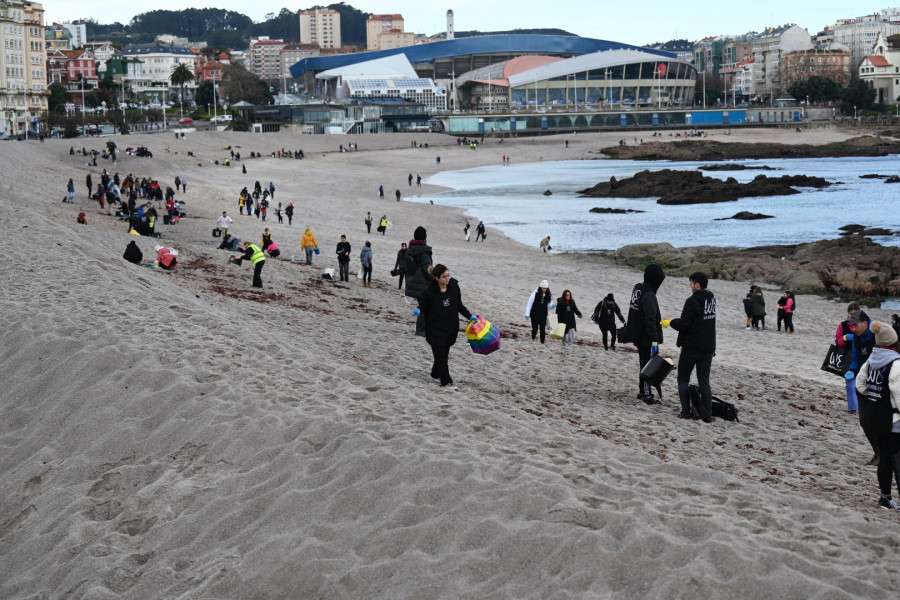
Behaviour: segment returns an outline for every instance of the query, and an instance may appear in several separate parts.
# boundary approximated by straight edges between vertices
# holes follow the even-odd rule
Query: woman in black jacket
[[[557,301],[556,313],[558,318],[559,323],[566,325],[565,334],[562,340],[562,345],[570,345],[574,343],[576,327],[575,317],[581,318],[582,314],[577,307],[570,291],[566,289]]]
[[[457,280],[452,278],[448,268],[440,263],[429,270],[432,278],[419,299],[419,307],[414,310],[413,314],[424,318],[426,335],[426,339],[432,349],[434,360],[431,372],[431,377],[439,380],[442,387],[454,384],[449,372],[448,360],[450,347],[455,343],[459,330],[458,314],[470,320],[477,319],[462,303],[460,290]]]

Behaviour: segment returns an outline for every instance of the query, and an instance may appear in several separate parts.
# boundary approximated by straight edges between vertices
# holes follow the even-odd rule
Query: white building
[[[24,131],[27,122],[29,78],[29,68],[26,51],[25,2],[13,0],[0,0],[0,45],[4,50],[0,55],[0,134],[16,135]]]
[[[84,23],[79,22],[68,22],[60,23],[60,25],[70,32],[72,48],[84,48],[87,42],[86,27]]]
[[[873,14],[850,19],[839,20],[833,27],[834,35],[834,41],[848,46],[851,51],[851,66],[854,71],[865,56],[869,55],[879,33],[883,33],[885,37],[900,33],[900,8],[888,8]]]
[[[887,105],[898,105],[900,93],[900,35],[896,35],[886,38],[883,33],[879,33],[869,55],[863,58],[858,70],[858,77],[876,91],[876,102],[883,103]]]
[[[26,60],[28,67],[28,84],[27,94],[28,116],[32,119],[40,116],[48,111],[48,102],[49,96],[47,72],[47,57],[44,28],[44,10],[42,5],[36,2],[24,2],[24,15]]]
[[[300,42],[304,44],[315,44],[323,48],[338,48],[342,47],[341,30],[341,19],[339,11],[325,9],[317,9],[313,11],[300,12]]]
[[[438,110],[447,110],[447,93],[444,87],[436,85],[433,80],[419,77],[403,53],[384,58],[324,71],[316,75],[316,79],[327,83],[327,93],[339,100],[365,100],[389,102],[404,101],[420,104]]]
[[[282,78],[284,71],[282,63],[282,51],[287,44],[282,40],[272,40],[265,36],[258,38],[251,38],[249,49],[249,70],[258,77],[264,80],[269,81]]]
[[[138,59],[142,63],[139,79],[135,68],[129,67],[129,74],[126,78],[133,92],[145,98],[157,101],[169,99],[169,89],[177,90],[178,86],[172,86],[170,79],[173,69],[180,64],[187,64],[192,73],[196,72],[196,56],[190,48],[164,45],[158,42],[148,44],[127,45],[123,50],[123,54],[126,59]],[[191,90],[196,89],[196,83],[186,85],[188,99],[193,96]],[[178,92],[174,91],[170,98],[176,98]]]
[[[781,27],[768,29],[752,38],[752,49],[754,60],[754,68],[755,79],[752,86],[756,94],[768,97],[773,100],[783,93],[781,70],[781,54],[812,48],[812,38],[807,30],[796,25],[790,24]]]

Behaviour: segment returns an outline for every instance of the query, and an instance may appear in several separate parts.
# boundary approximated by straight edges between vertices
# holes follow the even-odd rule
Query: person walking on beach
[[[408,183],[411,188],[413,180],[413,175],[410,173],[409,172],[408,179]]]
[[[349,266],[351,250],[351,246],[347,240],[346,235],[341,235],[340,241],[337,245],[336,252],[338,259],[340,280],[343,281],[349,282]]]
[[[422,180],[421,175],[417,174],[416,179],[416,183],[417,187],[421,187],[421,182]]]
[[[396,189],[395,194],[397,203],[398,202],[401,200],[401,193],[399,189]]]
[[[223,211],[222,215],[217,218],[217,222],[218,226],[221,231],[223,238],[227,236],[230,227],[233,222],[232,218],[228,216],[226,211]]]
[[[663,342],[663,335],[661,323],[661,316],[656,295],[665,278],[665,274],[662,268],[656,264],[650,264],[644,269],[643,282],[635,285],[632,292],[626,324],[626,335],[637,347],[639,359],[639,371],[643,369],[652,356],[658,353],[658,345]],[[639,377],[639,390],[638,398],[648,404],[659,404],[659,400],[654,398],[650,382]]]
[[[486,237],[486,229],[483,221],[479,221],[479,223],[476,227],[476,242],[480,240],[483,242]]]
[[[301,240],[301,247],[305,253],[307,265],[312,265],[312,258],[315,252],[318,248],[318,244],[313,232],[307,227]],[[344,238],[342,235],[342,241]]]
[[[367,228],[367,234],[371,234],[371,226],[373,222],[373,219],[371,215],[371,212],[367,212],[367,215],[364,221],[365,224]]]
[[[395,264],[393,270],[399,275],[399,280],[398,289],[403,289],[407,251],[407,243],[401,243],[400,249],[397,253]]]
[[[562,342],[563,346],[574,344],[575,334],[577,328],[575,317],[582,318],[582,313],[579,311],[570,291],[565,289],[562,295],[557,301],[556,312],[559,323],[565,324],[565,333]]]
[[[67,194],[67,203],[74,203],[75,193],[75,185],[71,177],[66,184]]]
[[[690,391],[690,382],[691,372],[696,368],[697,379],[700,392],[702,413],[699,417],[706,423],[712,422],[712,393],[709,379],[712,361],[715,354],[716,344],[715,328],[716,324],[716,300],[714,294],[707,289],[708,277],[704,272],[694,272],[689,277],[690,297],[685,301],[680,318],[662,320],[660,325],[678,330],[676,346],[681,348],[677,371],[677,379],[681,410],[678,417],[684,419],[692,419]]]
[[[469,221],[467,218],[464,228],[464,234],[466,242],[470,241],[470,232],[471,226]]]
[[[455,344],[459,330],[458,314],[469,320],[477,319],[464,305],[461,298],[461,292],[457,280],[453,279],[448,268],[441,264],[437,264],[427,272],[431,278],[419,298],[419,305],[412,313],[418,317],[422,317],[425,322],[426,340],[431,347],[433,355],[433,363],[430,375],[433,379],[438,379],[442,387],[453,386],[453,380],[449,372],[449,353],[451,346]]]
[[[541,240],[539,245],[543,251],[544,252],[546,253],[547,251],[552,249],[550,246],[550,236],[547,236]]]
[[[852,342],[852,358],[850,366],[844,377],[849,381],[856,380],[862,366],[869,358],[875,346],[875,336],[871,326],[873,322],[864,311],[857,309],[849,316],[848,320],[852,333],[843,335],[843,340]],[[874,452],[873,458],[869,461],[868,465],[878,465],[879,453],[878,437],[872,434],[872,417],[869,405],[865,402],[853,408],[858,410],[851,410],[848,404],[848,412],[852,413],[857,412],[860,424]],[[860,388],[857,380],[855,384],[855,393]],[[858,395],[854,394],[854,400],[858,400]]]
[[[366,241],[360,255],[360,260],[362,268],[363,282],[364,287],[371,287],[372,262],[373,254],[370,241]]]
[[[379,185],[379,199],[384,199],[384,187],[383,185]]]
[[[753,305],[752,294],[748,293],[745,297],[743,301],[743,305],[746,317],[746,330],[751,330],[753,325]]]
[[[405,296],[419,300],[431,280],[430,271],[432,264],[432,249],[427,243],[427,232],[424,227],[420,226],[415,229],[413,238],[410,242],[407,250],[405,274],[406,279]],[[425,336],[425,320],[421,316],[416,322],[416,335]]]
[[[620,309],[614,298],[614,294],[610,293],[597,304],[593,313],[594,319],[598,325],[602,333],[604,348],[607,352],[610,348],[607,341],[608,334],[611,340],[611,349],[616,352],[617,331],[616,326],[616,315],[624,325],[625,320]]]
[[[286,207],[284,213],[286,217],[287,215],[289,227],[292,223],[292,219],[294,212],[294,207],[292,203],[289,203]]]
[[[766,314],[765,307],[765,301],[762,290],[759,286],[754,287],[751,297],[753,304],[753,317],[754,321],[753,325],[756,330],[765,330],[765,318]]]
[[[545,332],[549,308],[555,308],[557,305],[553,303],[548,281],[545,279],[540,282],[538,287],[530,294],[525,311],[525,319],[531,321],[532,331],[532,340],[535,340],[539,331],[541,344],[545,344]]]
[[[91,199],[92,193],[93,184],[91,175],[89,172],[86,176],[86,181],[85,179],[87,190],[88,188],[88,198]]]
[[[856,311],[860,311],[860,305],[856,302],[851,302],[848,306],[846,319],[838,325],[835,336],[835,344],[840,347],[844,348],[849,347],[851,350],[851,363],[845,376],[846,386],[847,409],[851,414],[855,414],[858,409],[858,400],[856,392],[855,372],[857,371],[861,363],[857,363],[857,367],[854,371],[853,358],[853,354],[856,350],[854,346],[854,339],[853,326],[850,319]],[[866,359],[869,353],[866,352]]]
[[[380,223],[377,229],[377,231],[382,233],[383,237],[385,234],[389,223],[386,215],[383,215],[381,219],[380,218]]]
[[[892,482],[895,475],[895,455],[900,448],[900,433],[895,433],[894,429],[900,424],[900,417],[897,413],[900,408],[900,367],[893,367],[900,356],[897,350],[898,337],[890,325],[880,322],[872,322],[869,328],[874,332],[874,347],[868,360],[861,366],[856,382],[857,392],[861,394],[860,415],[865,410],[868,416],[867,424],[864,428],[868,439],[877,439],[878,453],[877,478],[880,490],[879,507],[891,510],[900,510],[900,504],[891,498]]]

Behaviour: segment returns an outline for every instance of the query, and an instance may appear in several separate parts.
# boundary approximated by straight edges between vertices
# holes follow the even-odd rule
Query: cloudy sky
[[[670,0],[644,0],[640,2],[605,2],[594,0],[571,0],[560,4],[529,0],[344,0],[348,5],[369,13],[398,13],[404,15],[406,30],[429,35],[445,30],[446,10],[454,10],[456,30],[505,30],[519,28],[551,27],[562,29],[577,35],[638,45],[679,38],[694,40],[713,35],[741,34],[787,23],[796,23],[813,34],[840,19],[876,13],[891,4],[864,0],[853,3],[834,0],[761,1],[753,3],[740,3],[723,0],[696,0],[692,2],[674,2]],[[278,13],[283,8],[294,10],[314,6],[315,2],[288,3],[283,0],[218,0],[214,2],[202,0],[155,0],[151,3],[134,3],[111,0],[44,0],[46,23],[91,18],[101,23],[121,22],[126,25],[136,13],[157,9],[179,10],[188,7],[198,8],[213,7],[241,12],[255,21],[263,21],[268,13]],[[332,3],[322,0],[321,5]]]

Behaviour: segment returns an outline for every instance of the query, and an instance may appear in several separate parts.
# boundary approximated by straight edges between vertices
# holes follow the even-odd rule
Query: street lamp
[[[857,108],[854,104],[854,120],[856,120],[858,119],[857,114]]]

